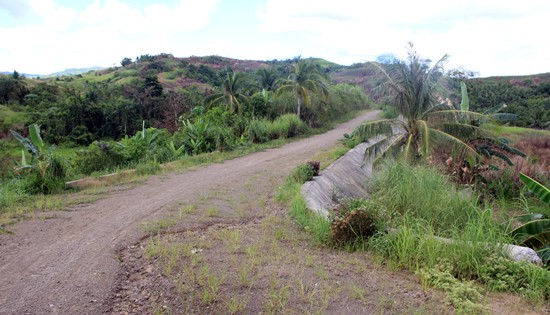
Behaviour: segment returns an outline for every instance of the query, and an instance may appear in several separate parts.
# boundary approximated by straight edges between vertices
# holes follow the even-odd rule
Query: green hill
[[[42,123],[52,137],[49,141],[58,142],[79,126],[86,126],[89,131],[98,123],[112,126],[91,132],[93,136],[82,138],[83,143],[108,135],[117,137],[140,130],[142,120],[155,121],[160,128],[169,106],[166,99],[168,95],[179,102],[177,112],[184,112],[201,105],[207,96],[220,91],[228,73],[236,71],[245,74],[244,91],[250,95],[263,88],[270,90],[274,89],[275,80],[287,78],[291,67],[298,59],[262,61],[256,60],[241,60],[216,56],[178,58],[165,53],[157,55],[142,55],[133,60],[125,58],[122,66],[92,70],[83,73],[36,79],[20,77],[14,80],[13,74],[0,75],[0,104],[4,105],[2,112],[2,134],[6,136],[6,130],[13,126],[19,126],[34,122]],[[481,111],[506,102],[505,112],[518,114],[520,119],[510,124],[528,127],[548,128],[550,117],[550,73],[528,76],[474,78],[466,79],[470,97],[471,109]],[[359,86],[373,99],[381,102],[376,89],[383,80],[381,73],[371,62],[360,63],[344,66],[320,58],[310,58],[330,79],[333,84],[349,84]],[[459,103],[459,78],[446,76],[440,92],[444,98],[450,98],[453,103]],[[52,122],[64,117],[80,117],[71,124],[55,126]],[[266,69],[264,75],[271,76],[269,85],[260,82],[259,69]],[[156,96],[151,96],[151,91],[157,91]],[[87,133],[84,127],[79,132]],[[61,136],[53,138],[54,133]],[[19,107],[12,104],[24,105]],[[75,135],[76,140],[81,136]]]

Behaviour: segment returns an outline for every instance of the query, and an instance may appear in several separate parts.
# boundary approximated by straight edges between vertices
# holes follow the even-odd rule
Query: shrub
[[[18,181],[14,180],[4,182],[0,183],[0,213],[1,213],[10,206],[18,202],[24,198],[24,194],[18,186]]]
[[[95,172],[113,169],[126,163],[126,161],[122,155],[115,149],[116,143],[114,142],[106,142],[101,141],[92,143],[87,149],[80,150],[76,160],[77,171],[85,175],[89,175]]]
[[[252,119],[250,122],[247,129],[247,132],[252,142],[257,143],[262,143],[268,140],[268,130],[267,125],[265,120]]]
[[[312,165],[305,163],[307,164],[302,164],[297,167],[294,171],[292,175],[292,177],[296,182],[300,183],[304,183],[307,181],[311,180],[315,174],[315,172]]]
[[[66,177],[66,162],[53,153],[49,153],[44,160],[40,163],[40,167],[35,167],[29,170],[29,171],[22,179],[20,183],[20,188],[25,192],[31,194],[40,194],[38,193],[49,194],[64,190]]]
[[[454,277],[451,272],[451,264],[445,260],[441,260],[438,264],[431,268],[423,268],[418,271],[424,287],[431,286],[443,290],[446,294],[447,298],[447,302],[455,307],[459,313],[468,314],[479,314],[484,313],[483,305],[479,304],[481,299],[481,295],[474,286],[472,282],[463,282]]]
[[[354,245],[367,239],[374,235],[378,231],[377,226],[376,219],[373,214],[373,211],[369,211],[369,207],[367,206],[354,207],[349,205],[342,204],[334,209],[331,220],[331,235],[333,243],[339,246],[349,244]]]
[[[31,164],[27,164],[24,152],[23,153],[20,166],[16,169],[16,173],[23,177],[21,184],[22,190],[28,193],[42,193],[49,194],[63,189],[65,184],[65,180],[67,176],[66,171],[66,162],[59,157],[55,152],[55,148],[51,147],[45,153],[45,145],[40,134],[40,127],[34,124],[29,127],[29,138],[25,138],[15,131],[11,131],[13,136],[25,147],[32,157]]]
[[[313,176],[317,176],[319,175],[320,167],[320,162],[318,161],[308,161],[307,164],[311,166],[313,170]]]
[[[233,130],[229,127],[224,127],[218,126],[211,129],[212,135],[214,139],[216,151],[217,150],[221,152],[231,150],[235,145],[236,139]]]
[[[272,123],[267,125],[268,131],[268,139],[287,138],[294,137],[306,131],[307,127],[305,123],[295,114],[286,114],[276,118]]]

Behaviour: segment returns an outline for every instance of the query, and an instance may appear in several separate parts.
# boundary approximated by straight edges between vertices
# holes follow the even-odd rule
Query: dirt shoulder
[[[244,185],[272,188],[271,184],[263,187],[249,179],[256,177],[267,178],[272,184],[280,183],[296,165],[308,159],[315,153],[331,147],[344,133],[349,132],[362,120],[375,118],[378,112],[370,112],[341,125],[332,131],[277,148],[182,173],[151,177],[145,184],[132,189],[116,192],[94,203],[76,207],[64,212],[57,212],[54,217],[44,220],[34,220],[21,223],[12,229],[14,235],[0,235],[0,277],[2,281],[0,288],[0,314],[7,314],[96,314],[110,311],[112,306],[106,302],[116,288],[116,277],[121,273],[120,250],[135,245],[145,234],[142,223],[160,218],[176,205],[190,204],[202,199],[216,202],[215,198],[208,195],[212,191],[220,192]],[[219,215],[211,216],[221,223],[226,219],[233,220],[231,215],[236,209],[224,206],[221,199]],[[197,217],[197,222],[186,222],[189,227],[203,225]],[[246,202],[248,196],[244,195],[242,202]]]

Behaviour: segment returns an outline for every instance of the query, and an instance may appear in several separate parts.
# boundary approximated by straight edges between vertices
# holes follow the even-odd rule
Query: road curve
[[[329,132],[291,143],[279,148],[271,149],[224,162],[165,176],[154,176],[138,187],[113,193],[96,202],[57,213],[55,218],[44,220],[34,220],[20,223],[12,229],[13,235],[0,235],[0,314],[99,314],[108,312],[104,303],[113,290],[120,267],[116,257],[116,249],[135,243],[143,234],[140,223],[163,214],[166,206],[174,202],[189,200],[214,188],[244,180],[266,170],[287,174],[297,165],[305,161],[315,153],[328,148],[363,121],[376,118],[379,112],[373,110],[338,126]]]

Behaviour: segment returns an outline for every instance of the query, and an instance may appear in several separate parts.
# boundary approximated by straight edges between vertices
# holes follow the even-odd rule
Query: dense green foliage
[[[91,174],[95,175],[126,168],[137,168],[139,174],[155,173],[159,164],[213,151],[229,151],[249,144],[299,136],[314,128],[325,126],[352,111],[368,108],[369,100],[360,88],[347,84],[331,85],[327,79],[323,83],[323,91],[308,90],[307,107],[302,112],[302,119],[295,114],[298,95],[290,91],[274,92],[284,83],[295,79],[295,70],[305,64],[320,74],[328,65],[317,60],[305,60],[297,59],[267,62],[241,61],[214,56],[180,59],[168,54],[138,56],[135,60],[124,58],[120,68],[116,67],[70,76],[41,79],[27,79],[17,74],[0,76],[0,147],[2,151],[0,173],[1,185],[10,185],[23,193],[54,192],[63,188],[63,180]],[[44,140],[44,153],[54,146],[63,148],[62,153],[40,155],[50,165],[63,162],[63,177],[42,172],[39,179],[34,172],[13,172],[21,155],[16,142],[11,136],[10,129],[23,138],[28,134],[26,126],[32,123],[40,127],[40,135]],[[11,185],[12,181],[40,187],[34,190]],[[47,180],[54,177],[58,179],[54,188]]]
[[[471,109],[477,111],[482,111],[495,106],[504,104],[508,105],[501,112],[506,113],[516,114],[518,119],[510,122],[510,124],[520,126],[534,128],[546,129],[550,128],[550,83],[546,77],[545,81],[538,76],[530,76],[532,77],[471,79],[467,81]]]
[[[369,206],[379,208],[390,233],[381,233],[369,242],[369,248],[390,259],[392,263],[418,272],[426,285],[437,287],[445,291],[450,303],[458,309],[468,313],[481,307],[478,289],[458,280],[472,280],[485,285],[489,290],[518,292],[530,299],[543,302],[550,297],[550,272],[533,264],[509,261],[500,244],[513,243],[506,229],[510,222],[497,222],[493,210],[479,205],[475,193],[457,191],[444,175],[432,168],[424,166],[412,166],[402,163],[386,165],[374,178],[370,185],[372,193]],[[438,286],[447,283],[443,288]]]
[[[24,148],[21,152],[21,160],[19,164],[15,169],[15,174],[21,179],[20,188],[23,192],[32,194],[41,193],[48,194],[62,190],[65,186],[66,174],[66,166],[64,162],[55,152],[54,148],[46,149],[40,134],[40,129],[38,125],[34,124],[29,127],[29,138],[25,138],[15,131],[12,130],[12,134],[21,144]],[[25,148],[32,157],[29,164],[27,163]]]

